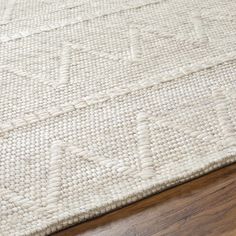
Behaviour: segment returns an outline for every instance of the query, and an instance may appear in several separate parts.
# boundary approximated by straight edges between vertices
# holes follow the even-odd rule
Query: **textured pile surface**
[[[72,224],[83,221],[195,177],[235,161],[236,145],[236,0],[53,0],[0,0],[0,236],[46,235]]]

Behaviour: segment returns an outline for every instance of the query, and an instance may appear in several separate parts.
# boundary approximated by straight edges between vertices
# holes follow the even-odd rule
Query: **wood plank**
[[[216,171],[197,179],[173,188],[128,206],[95,219],[67,229],[53,235],[55,236],[75,236],[79,235],[84,236],[174,236],[236,236],[236,164],[235,164]]]

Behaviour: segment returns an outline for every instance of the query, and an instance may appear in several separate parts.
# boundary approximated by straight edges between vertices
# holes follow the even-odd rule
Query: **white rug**
[[[45,235],[112,210],[236,161],[236,0],[66,0],[0,0],[0,232],[0,236]]]

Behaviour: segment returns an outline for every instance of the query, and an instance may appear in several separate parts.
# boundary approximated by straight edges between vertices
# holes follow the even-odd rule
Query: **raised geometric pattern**
[[[233,1],[213,0],[190,1],[186,0],[98,0],[94,1],[84,0],[33,0],[0,0],[0,179],[0,235],[47,235],[71,224],[89,219],[115,209],[162,190],[236,161],[236,91],[236,49],[235,38],[236,20],[235,16],[236,6]]]

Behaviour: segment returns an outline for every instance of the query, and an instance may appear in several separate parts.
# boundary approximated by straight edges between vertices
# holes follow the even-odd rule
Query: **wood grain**
[[[234,164],[187,183],[181,185],[158,194],[103,216],[98,218],[70,228],[53,235],[55,236],[75,236],[79,235],[84,236],[236,236],[236,164]]]

